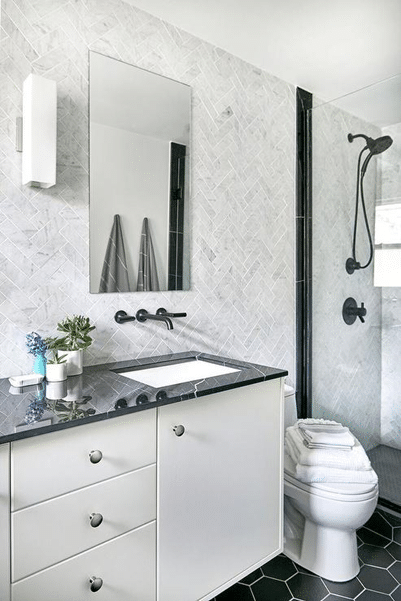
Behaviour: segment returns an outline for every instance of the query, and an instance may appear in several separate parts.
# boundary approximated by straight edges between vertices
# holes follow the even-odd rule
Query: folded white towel
[[[343,428],[342,424],[333,420],[328,420],[317,418],[302,418],[297,421],[298,425],[312,426],[331,426]]]
[[[312,423],[308,420],[299,420],[297,423],[301,434],[309,448],[339,447],[350,448],[355,444],[354,438],[347,427],[343,427],[342,425],[334,422],[328,424],[312,422]]]
[[[332,482],[353,483],[377,483],[378,479],[376,474],[373,469],[367,470],[348,470],[316,466],[306,466],[298,464],[296,467],[296,478],[305,483],[328,483]]]
[[[339,448],[308,449],[304,444],[299,428],[294,425],[286,429],[286,443],[289,454],[294,463],[306,466],[318,466],[349,470],[367,470],[371,469],[371,464],[362,446],[357,439],[353,437],[355,443],[352,449],[346,450]]]

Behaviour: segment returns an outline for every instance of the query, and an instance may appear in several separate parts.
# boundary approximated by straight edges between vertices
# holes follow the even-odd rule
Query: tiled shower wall
[[[194,348],[286,368],[293,374],[294,360],[294,208],[295,92],[293,87],[223,51],[118,0],[2,0],[0,149],[1,171],[0,214],[0,377],[29,371],[32,365],[24,347],[25,334],[33,330],[45,335],[54,334],[56,323],[67,314],[84,313],[96,324],[93,346],[86,352],[85,362],[91,364]],[[185,292],[110,294],[88,294],[88,48],[187,83],[193,89],[191,229],[191,291]],[[58,81],[58,140],[57,185],[45,191],[21,186],[21,155],[15,151],[15,118],[21,115],[22,82],[31,71]],[[112,316],[121,308],[132,314],[142,307],[151,312],[160,307],[189,313],[187,319],[175,320],[173,332],[156,323],[116,325]]]
[[[373,287],[373,266],[350,275],[345,270],[346,259],[351,256],[356,184],[357,158],[364,145],[363,140],[355,140],[352,144],[347,141],[347,133],[363,133],[374,138],[382,134],[379,129],[329,104],[324,104],[313,109],[313,350],[313,416],[337,420],[349,426],[367,450],[380,442],[381,356],[381,289]],[[374,200],[380,183],[376,176],[375,160],[372,160],[365,179],[365,194],[369,223],[374,223]],[[357,319],[353,325],[346,325],[342,317],[342,306],[347,297],[354,297],[359,306],[363,301],[368,312],[364,324]],[[359,224],[359,232],[357,257],[364,265],[369,257],[368,244],[363,228]]]
[[[396,288],[387,287],[382,289],[382,389],[381,426],[382,444],[401,449],[401,369],[399,360],[401,344],[401,288]],[[382,196],[383,202],[401,203],[401,124],[396,124],[383,129],[382,135],[390,135],[393,139],[393,145],[381,156],[382,178]]]

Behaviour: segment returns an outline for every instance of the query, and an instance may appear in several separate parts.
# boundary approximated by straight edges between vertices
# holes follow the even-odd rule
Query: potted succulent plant
[[[79,315],[68,316],[57,324],[57,329],[63,336],[52,339],[51,349],[58,352],[59,356],[64,355],[67,365],[67,375],[78,375],[82,373],[83,369],[83,351],[92,344],[92,339],[89,333],[96,328],[91,324],[89,318]]]

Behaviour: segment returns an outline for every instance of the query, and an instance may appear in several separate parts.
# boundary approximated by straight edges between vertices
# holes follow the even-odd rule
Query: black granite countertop
[[[116,417],[120,415],[199,397],[255,383],[287,376],[287,371],[193,351],[139,359],[132,359],[121,362],[85,367],[82,375],[68,377],[65,382],[48,383],[22,388],[12,388],[7,378],[0,380],[0,444],[90,422]],[[232,373],[166,386],[162,389],[149,386],[124,376],[123,372],[133,368],[160,366],[173,362],[179,364],[184,378],[187,360],[201,360],[233,368],[238,370]]]

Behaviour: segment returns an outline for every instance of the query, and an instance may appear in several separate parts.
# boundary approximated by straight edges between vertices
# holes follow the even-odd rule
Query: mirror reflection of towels
[[[149,229],[148,218],[145,217],[143,220],[140,247],[137,287],[137,291],[159,291],[159,284],[157,270],[153,245]]]
[[[115,214],[113,223],[105,255],[99,288],[99,292],[126,292],[130,291],[124,244],[120,220],[120,216]]]

